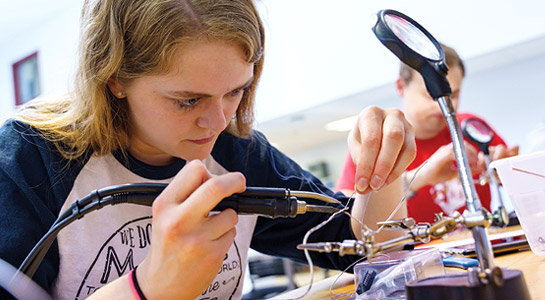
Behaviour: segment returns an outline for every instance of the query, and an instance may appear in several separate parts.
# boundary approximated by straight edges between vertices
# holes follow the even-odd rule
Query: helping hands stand
[[[530,295],[521,271],[517,270],[502,270],[494,265],[492,248],[485,229],[490,223],[490,218],[484,213],[477,195],[471,174],[459,124],[456,117],[456,113],[448,96],[446,97],[438,97],[437,100],[446,119],[453,145],[460,178],[466,199],[465,225],[471,229],[474,238],[477,257],[479,261],[479,268],[469,268],[467,275],[450,275],[428,278],[414,282],[410,282],[406,284],[407,299],[441,299],[445,300],[456,299],[500,299],[519,299],[523,300],[530,299]],[[467,222],[469,216],[472,222]]]
[[[452,141],[460,178],[466,199],[466,210],[463,215],[456,215],[438,220],[433,225],[425,224],[406,226],[406,221],[393,222],[397,227],[409,231],[406,236],[376,244],[373,232],[367,231],[363,241],[344,241],[340,243],[320,243],[299,245],[298,248],[324,252],[339,252],[340,255],[353,254],[370,258],[379,253],[390,249],[401,244],[413,241],[427,242],[432,238],[438,238],[453,230],[458,224],[462,224],[472,231],[479,267],[469,269],[467,273],[427,278],[406,284],[407,299],[440,299],[444,300],[457,299],[531,299],[521,271],[514,270],[502,270],[494,264],[492,248],[485,229],[498,214],[493,216],[481,207],[480,201],[476,192],[463,141],[462,134],[450,97],[452,93],[447,77],[448,67],[445,62],[444,53],[440,45],[430,33],[418,23],[402,13],[392,10],[381,10],[377,15],[377,21],[373,30],[378,39],[402,61],[422,75],[428,92],[437,101],[446,120]]]
[[[467,299],[471,300],[492,299],[506,300],[513,299],[530,300],[530,296],[521,271],[517,270],[501,269],[497,266],[488,269],[476,268],[469,268],[467,272],[449,274],[442,276],[426,278],[406,283],[406,295],[409,300],[420,300],[433,299],[452,300]],[[369,230],[364,231],[364,238],[360,240],[345,240],[341,242],[325,242],[302,244],[298,245],[297,249],[328,253],[337,252],[340,256],[351,255],[366,256],[370,262],[374,257],[397,248],[401,245],[414,242],[428,243],[432,240],[441,238],[452,232],[460,225],[473,229],[478,226],[487,228],[497,217],[482,208],[473,214],[466,211],[462,214],[456,212],[452,215],[445,217],[438,214],[435,223],[415,223],[414,219],[408,218],[378,223],[378,225],[391,230],[402,230],[406,232],[404,236],[382,242],[376,242],[374,232]]]

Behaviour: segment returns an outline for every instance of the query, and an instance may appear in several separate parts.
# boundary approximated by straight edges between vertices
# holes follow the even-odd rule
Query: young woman
[[[74,92],[60,98],[35,100],[24,107],[0,129],[0,186],[0,257],[17,267],[57,217],[75,201],[100,188],[117,184],[140,182],[161,182],[170,184],[154,201],[153,208],[129,204],[104,207],[63,229],[33,279],[58,299],[81,299],[91,296],[97,298],[133,299],[139,292],[149,299],[240,299],[248,248],[305,262],[304,254],[295,248],[307,231],[329,217],[322,214],[304,214],[292,219],[270,219],[253,216],[239,216],[232,210],[210,213],[219,201],[250,186],[279,187],[323,193],[347,201],[340,193],[335,195],[318,180],[269,144],[262,134],[252,130],[254,95],[263,65],[264,33],[262,24],[252,0],[194,1],[166,0],[87,0],[83,6],[79,65]],[[397,179],[415,156],[414,136],[401,111],[371,107],[363,111],[349,138],[349,147],[358,167],[358,177],[362,192],[353,203],[352,214],[370,225],[387,217],[402,196],[401,185]],[[311,237],[316,241],[339,241],[361,237],[360,225],[346,216],[340,216]],[[347,267],[355,258],[332,255],[312,255],[318,266],[338,269]],[[366,210],[366,182],[381,180],[381,187]],[[137,267],[135,283],[131,272]]]

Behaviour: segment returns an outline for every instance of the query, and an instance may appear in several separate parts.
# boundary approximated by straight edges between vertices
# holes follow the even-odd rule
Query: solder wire
[[[413,182],[416,176],[428,161],[425,161],[423,164],[418,167],[408,184],[406,189],[402,198],[396,207],[393,211],[389,216],[385,222],[386,223],[392,219],[392,218],[397,212],[405,201],[409,192]],[[373,234],[377,234],[384,228],[385,224],[384,224],[379,227],[379,229]]]
[[[392,213],[391,213],[386,222],[390,220],[400,208],[404,201],[405,201],[410,190],[410,188],[416,176],[422,168],[428,161],[426,161],[418,167],[415,173],[409,182],[402,198]],[[365,259],[369,259],[369,255],[356,261],[351,264],[346,268],[338,275],[330,286],[330,293],[334,295],[330,300],[338,296],[343,296],[352,295],[355,293],[337,293],[333,292],[333,287],[341,276],[349,269],[354,265],[360,262]],[[378,234],[384,226],[383,224],[377,231],[373,231],[360,220],[354,217],[348,212],[345,211],[343,212],[356,221],[362,225],[362,232],[364,227],[373,234]],[[352,198],[356,192],[355,189],[350,197]],[[364,209],[366,210],[369,201],[367,201]]]
[[[303,240],[303,244],[306,244],[310,235],[314,232],[318,230],[330,222],[333,218],[349,209],[349,203],[352,198],[351,196],[347,202],[346,206],[340,210],[334,213],[327,219],[316,226],[310,229],[305,235]],[[293,299],[300,299],[304,297],[308,294],[312,287],[314,274],[314,266],[311,258],[308,249],[303,249],[306,258],[309,266],[310,274],[310,282],[307,289],[303,294],[297,297]]]
[[[340,210],[334,213],[327,219],[321,223],[307,231],[303,240],[303,244],[306,244],[310,235],[314,232],[320,229],[326,225],[339,214],[343,213],[360,224],[363,236],[370,234],[376,234],[380,232],[385,225],[381,226],[377,231],[374,231],[364,224],[363,221],[355,217],[349,212],[347,212],[350,206],[350,201],[355,199],[356,190],[354,189],[345,206]],[[310,271],[310,281],[307,290],[301,295],[292,299],[296,300],[305,297],[310,291],[312,287],[314,274],[314,265],[309,253],[309,249],[303,249]],[[414,179],[423,166],[428,162],[426,160],[417,170],[411,179],[405,191],[403,196],[397,206],[389,216],[387,220],[388,222],[400,208],[407,196]],[[361,261],[369,257],[365,256],[355,261],[346,268],[338,275],[330,286],[330,293],[334,295],[331,299],[339,296],[352,295],[355,293],[333,293],[333,287],[341,276],[351,267]],[[328,196],[327,199],[319,199],[326,202],[337,202],[338,200]],[[369,203],[371,193],[367,195],[366,203],[363,208],[365,212]],[[330,200],[334,199],[334,201]]]

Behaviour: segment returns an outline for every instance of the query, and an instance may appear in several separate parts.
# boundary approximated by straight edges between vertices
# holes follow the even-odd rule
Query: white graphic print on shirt
[[[143,261],[149,249],[151,238],[151,208],[132,204],[120,204],[122,205],[107,206],[76,221],[61,231],[58,236],[60,263],[58,276],[54,286],[54,299],[84,299],[101,287],[125,274]],[[222,266],[214,280],[204,292],[195,299],[202,300],[225,299],[240,299],[241,295],[248,248],[256,220],[256,216],[239,216],[235,241],[226,255]],[[79,174],[64,206],[62,212],[74,201],[82,198],[95,189],[118,184],[142,182],[150,182],[150,180],[140,177],[126,169],[111,155],[100,157],[92,157]],[[210,171],[215,174],[227,172],[210,157],[203,161]],[[167,182],[171,180],[162,180],[153,182]]]

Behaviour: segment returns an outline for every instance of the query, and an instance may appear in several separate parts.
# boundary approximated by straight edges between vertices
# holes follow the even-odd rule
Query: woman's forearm
[[[94,292],[88,299],[92,300],[103,299],[109,299],[130,300],[134,300],[135,298],[132,293],[127,274],[106,285],[107,286],[102,287]]]
[[[386,221],[402,199],[404,193],[402,185],[401,178],[398,178],[389,185],[377,192],[373,192],[368,195],[357,194],[354,206],[352,210],[352,215],[359,220],[362,220],[365,225],[374,230],[378,229],[377,222]],[[402,235],[402,231],[388,230],[382,230],[376,237],[377,242],[391,239]],[[399,219],[407,217],[407,212],[406,203],[403,203],[399,209],[391,219]],[[361,227],[360,223],[353,219],[351,224],[353,231],[358,239],[362,239],[361,232]]]

